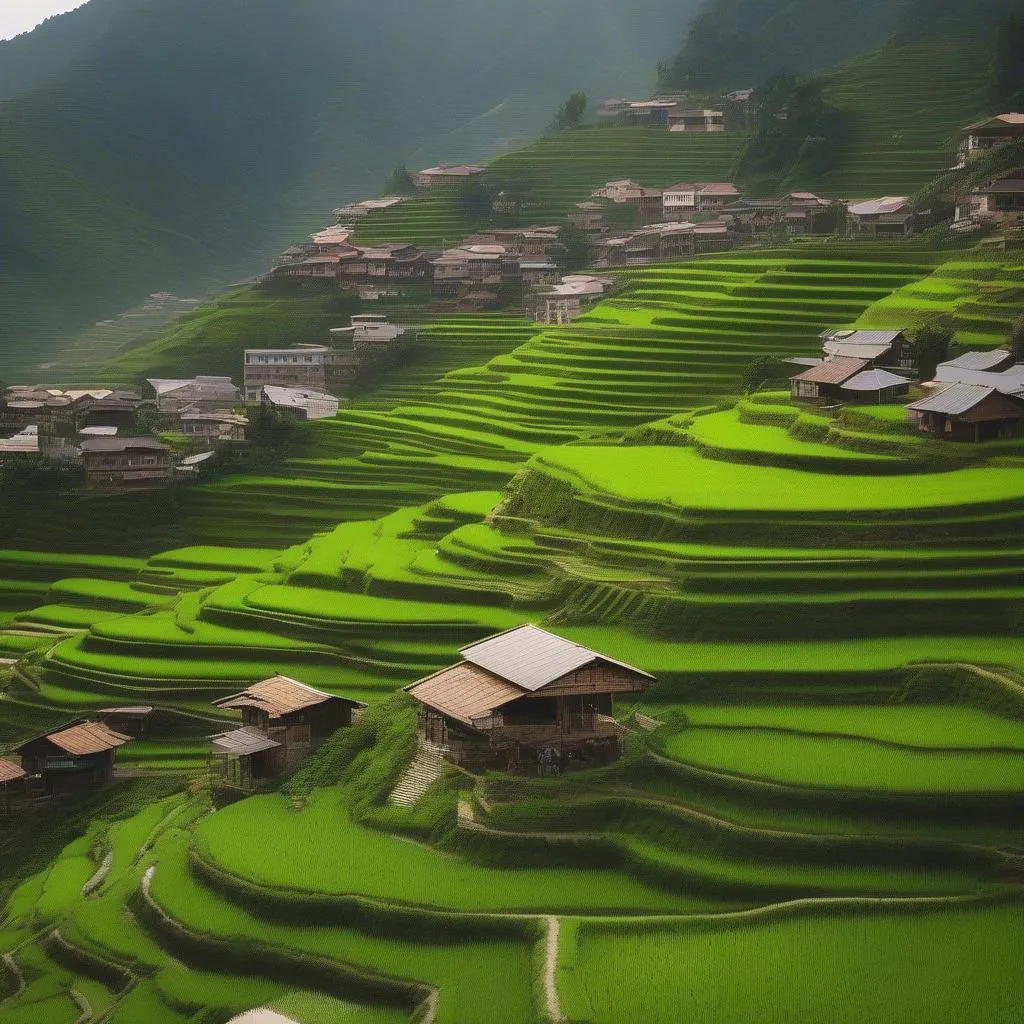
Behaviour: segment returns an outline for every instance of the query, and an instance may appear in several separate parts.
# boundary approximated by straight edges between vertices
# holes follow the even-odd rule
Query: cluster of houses
[[[1006,170],[995,177],[975,187],[968,193],[958,198],[954,227],[971,227],[989,225],[1002,229],[1024,229],[1024,161],[1021,166]],[[968,168],[972,162],[1001,148],[1024,139],[1024,113],[1012,112],[996,115],[966,127],[958,155],[957,170]]]
[[[807,368],[790,378],[792,398],[829,405],[866,403],[877,404],[897,402],[908,397],[913,386],[921,396],[906,406],[908,421],[922,433],[942,440],[976,442],[1024,438],[1024,362],[1018,362],[1008,349],[969,352],[939,364],[931,380],[922,382],[915,379],[915,346],[904,329],[882,330],[829,330],[822,335],[822,357],[788,360]]]
[[[532,625],[523,625],[462,648],[460,662],[405,687],[418,709],[418,742],[424,748],[472,771],[500,770],[543,775],[607,764],[622,755],[626,730],[613,716],[616,696],[639,696],[656,681],[650,674]],[[276,675],[213,703],[219,711],[238,714],[236,725],[209,737],[211,784],[217,789],[251,792],[292,771],[338,730],[349,726],[366,705],[360,701],[319,690],[292,678]],[[0,762],[0,810],[9,808],[11,797],[59,795],[101,786],[114,778],[116,751],[142,733],[152,707],[110,708],[23,742]]]
[[[21,457],[41,458],[64,470],[82,469],[87,487],[116,490],[165,486],[176,478],[194,478],[214,466],[219,453],[228,450],[239,456],[247,450],[248,407],[261,406],[293,420],[312,420],[336,416],[342,400],[330,392],[352,382],[366,359],[416,339],[415,330],[391,323],[381,314],[354,315],[349,326],[332,330],[330,344],[301,344],[286,348],[253,348],[244,350],[242,390],[228,376],[200,375],[186,379],[151,378],[147,382],[152,394],[102,389],[70,391],[11,385],[0,397],[0,462]],[[172,446],[154,434],[180,434],[184,442]]]
[[[668,130],[674,132],[707,133],[719,133],[727,131],[724,111],[702,107],[694,107],[694,99],[687,93],[657,95],[649,100],[633,100],[618,98],[606,98],[597,109],[596,116],[599,124],[628,124]],[[744,93],[735,93],[726,98],[738,97]],[[744,91],[749,100],[750,91]]]

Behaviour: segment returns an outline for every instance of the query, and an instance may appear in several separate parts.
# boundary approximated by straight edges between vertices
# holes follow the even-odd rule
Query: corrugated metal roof
[[[906,406],[909,410],[940,413],[951,415],[960,415],[972,409],[997,391],[993,388],[970,384],[956,383],[926,398]]]
[[[259,682],[240,693],[214,702],[214,706],[224,709],[239,709],[243,707],[254,707],[268,712],[271,718],[276,718],[312,707],[333,699],[338,699],[355,706],[366,707],[363,703],[352,699],[339,697],[317,690],[289,677],[279,675]]]
[[[843,390],[862,392],[880,391],[889,388],[910,384],[908,379],[882,369],[875,368],[863,371],[845,382],[842,386]]]
[[[0,759],[0,785],[4,784],[24,778],[26,774],[22,768],[14,763],[4,759]]]
[[[532,692],[596,660],[614,664],[649,678],[654,678],[632,666],[614,660],[532,625],[523,625],[466,647],[461,652],[466,660],[526,690]]]
[[[826,341],[823,346],[823,350],[826,355],[832,357],[852,357],[870,360],[882,358],[892,351],[892,346],[888,344],[869,345],[865,344],[850,344],[840,341]]]
[[[791,378],[793,381],[824,384],[841,384],[862,371],[870,364],[867,359],[838,356],[827,360]]]
[[[1016,364],[998,372],[968,369],[947,364],[942,364],[937,368],[935,379],[942,383],[961,383],[993,388],[1004,393],[1015,393],[1024,387],[1024,364]]]
[[[82,722],[67,728],[47,735],[46,739],[69,754],[76,756],[85,756],[115,749],[130,741],[130,737],[116,732],[101,722]]]
[[[904,332],[905,328],[897,329],[843,329],[826,331],[820,336],[823,341],[834,341],[852,345],[877,345],[886,344],[891,345]]]
[[[957,358],[943,362],[939,367],[946,367],[985,371],[990,371],[997,367],[1001,366],[1012,358],[1012,354],[1007,349],[994,349],[992,350],[967,352]]]
[[[524,696],[523,689],[472,663],[464,662],[442,670],[406,688],[414,699],[468,725],[472,725],[472,720],[482,717],[512,701]]]
[[[857,203],[849,204],[849,212],[856,216],[868,216],[895,213],[903,209],[909,203],[909,197],[903,196],[890,197],[886,196]]]
[[[232,731],[214,735],[210,738],[213,746],[219,750],[240,755],[250,755],[282,746],[256,729],[247,727]]]

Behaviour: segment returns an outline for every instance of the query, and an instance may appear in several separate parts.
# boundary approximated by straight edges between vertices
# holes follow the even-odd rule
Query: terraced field
[[[311,454],[266,477],[229,477],[190,495],[193,544],[140,560],[5,553],[4,651],[20,656],[0,707],[0,736],[12,739],[95,707],[144,702],[156,706],[150,733],[122,763],[136,772],[193,779],[189,792],[96,827],[15,892],[1,925],[3,1013],[74,1018],[78,995],[122,1020],[182,1021],[265,1005],[292,1007],[301,1024],[318,1004],[363,1020],[485,1021],[671,1019],[681,1006],[695,1022],[791,1019],[802,1006],[828,1019],[904,1024],[913,1005],[922,1024],[945,1024],[948,1005],[1008,1024],[1021,993],[1006,951],[1019,944],[1024,752],[1024,654],[1022,647],[1024,445],[1011,441],[962,448],[923,440],[887,409],[849,408],[829,417],[771,390],[736,399],[743,370],[754,356],[814,352],[821,328],[884,318],[886,307],[911,320],[945,301],[969,343],[999,336],[1014,305],[1012,261],[979,255],[950,264],[924,249],[810,246],[628,271],[616,296],[572,326],[491,338],[491,321],[475,321],[481,362],[431,379],[421,366],[311,431]],[[611,767],[558,779],[446,776],[411,809],[387,803],[414,752],[414,713],[395,690],[453,659],[460,645],[524,621],[536,622],[656,673],[659,681],[638,706],[617,709],[630,731],[626,757]],[[207,813],[200,744],[227,720],[209,702],[278,671],[371,705],[279,792]],[[758,1002],[783,950],[799,965],[790,1003]],[[920,990],[886,1001],[896,964],[910,962]],[[726,985],[738,962],[763,962],[745,986]],[[470,339],[469,322],[431,327]]]

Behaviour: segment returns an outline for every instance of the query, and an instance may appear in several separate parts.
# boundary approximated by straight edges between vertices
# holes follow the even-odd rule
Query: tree
[[[1018,3],[1016,8],[1005,12],[1001,18],[997,28],[994,49],[993,92],[995,101],[1019,109],[1018,104],[1024,102],[1024,3]]]
[[[922,380],[933,379],[937,365],[947,359],[953,336],[953,330],[948,318],[938,317],[925,322],[917,331],[914,340],[915,366]]]
[[[755,358],[747,367],[744,373],[744,390],[749,393],[759,390],[767,381],[785,379],[789,377],[792,370],[776,358],[764,354]]]
[[[840,235],[845,233],[848,220],[848,210],[846,204],[840,201],[831,201],[829,205],[813,216],[813,227],[816,232],[834,235]]]
[[[549,131],[556,132],[578,128],[583,120],[588,104],[588,98],[585,92],[575,92],[561,106],[555,118],[549,127]]]
[[[1016,318],[1011,327],[1009,341],[1010,349],[1017,361],[1024,361],[1024,314]]]
[[[404,162],[398,164],[391,173],[386,182],[384,191],[386,195],[412,195],[417,191],[411,175]]]

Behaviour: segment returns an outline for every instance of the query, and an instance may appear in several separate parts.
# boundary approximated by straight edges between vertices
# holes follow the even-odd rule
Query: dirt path
[[[557,973],[560,924],[558,917],[546,917],[547,929],[545,956],[544,981],[545,1004],[548,1017],[552,1024],[562,1024],[566,1019],[561,1010],[557,988]]]

